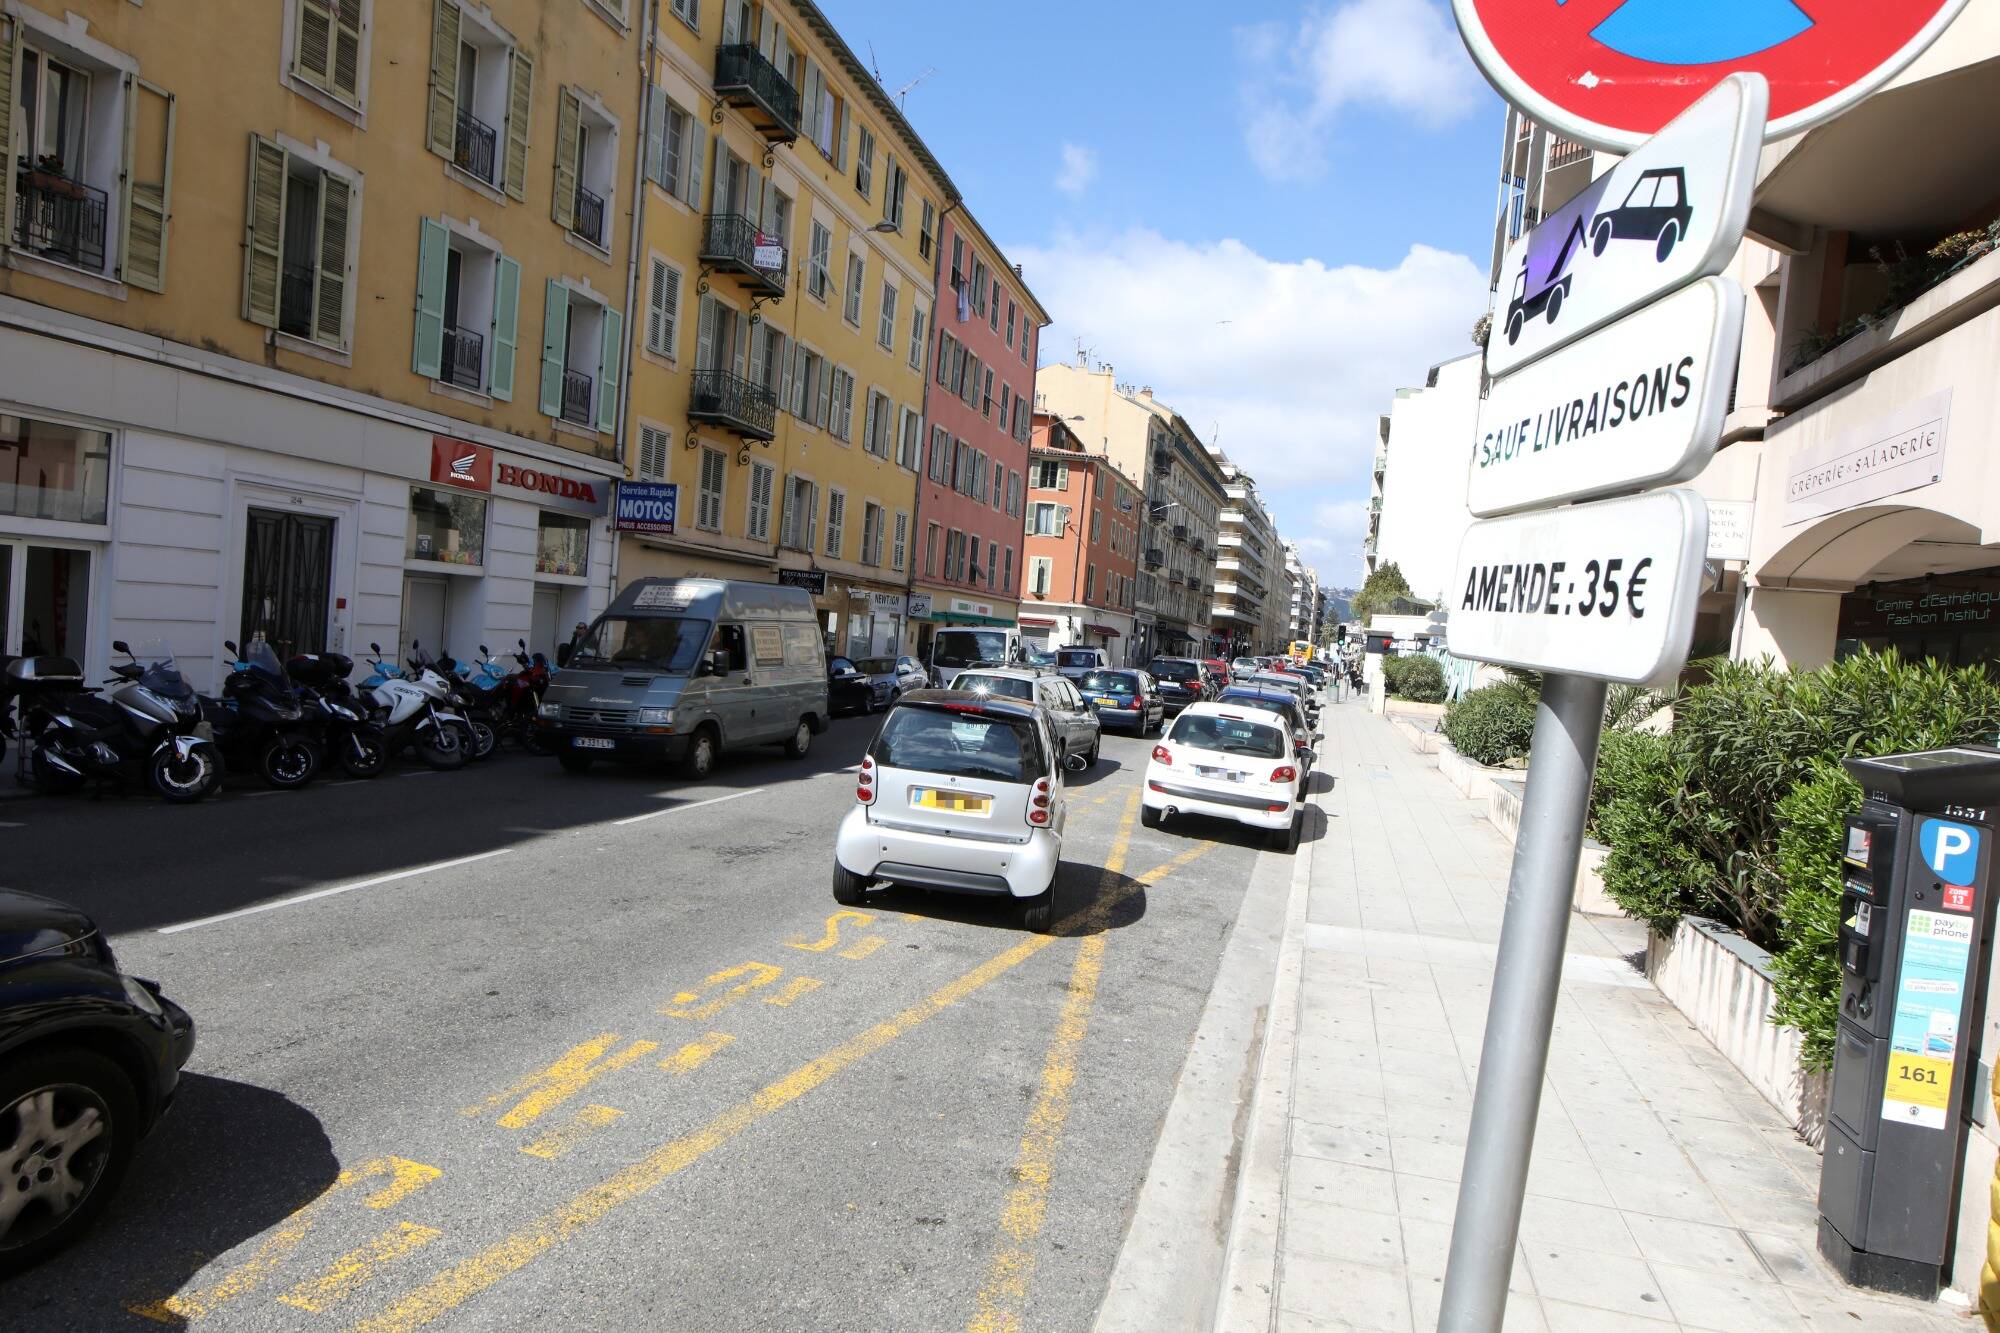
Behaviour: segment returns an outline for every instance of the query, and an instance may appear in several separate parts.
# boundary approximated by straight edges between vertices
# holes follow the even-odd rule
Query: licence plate
[[[1227,769],[1218,767],[1196,766],[1196,771],[1199,776],[1239,783],[1244,781],[1246,774],[1241,771]]]
[[[584,737],[573,737],[572,742],[573,748],[583,749],[614,750],[617,743],[613,740],[606,738]]]
[[[991,810],[991,799],[983,796],[933,789],[916,789],[913,793],[913,804],[919,808],[950,811],[958,813],[985,814]]]
[[[1093,702],[1099,706],[1110,707],[1115,709],[1124,707],[1118,699],[1100,696],[1094,698]]]

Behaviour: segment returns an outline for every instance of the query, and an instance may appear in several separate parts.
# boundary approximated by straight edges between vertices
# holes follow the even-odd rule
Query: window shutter
[[[689,116],[689,143],[684,146],[686,179],[684,192],[680,196],[683,202],[698,209],[703,177],[703,165],[707,148],[707,129],[699,118]]]
[[[449,160],[455,156],[461,17],[457,0],[434,0],[429,101],[428,148]]]
[[[539,409],[543,415],[553,418],[561,417],[568,324],[568,293],[557,280],[549,279],[546,285],[544,333]]]
[[[872,453],[876,451],[875,427],[878,413],[876,396],[871,392],[868,398],[864,423],[864,448]]]
[[[287,153],[279,144],[255,134],[251,135],[246,220],[243,318],[271,329],[277,327],[285,213]]]
[[[747,364],[747,379],[754,384],[764,384],[768,370],[768,359],[769,345],[765,330],[760,324],[750,333]]]
[[[13,113],[16,101],[14,86],[15,76],[15,20],[0,12],[0,220],[5,220],[0,225],[0,246],[4,246],[11,239],[13,212],[12,198],[15,174],[14,165],[18,156],[13,144]]]
[[[815,482],[808,485],[805,542],[807,549],[811,549],[817,540],[819,507],[818,502],[819,487]]]
[[[532,109],[533,61],[517,49],[512,54],[510,63],[503,188],[508,195],[518,201],[525,201],[529,134]]]
[[[837,170],[845,172],[848,158],[848,141],[852,128],[847,104],[844,99],[838,106],[834,143],[835,147],[834,164]]]
[[[671,187],[664,179],[666,125],[666,100],[662,90],[655,85],[652,92],[646,123],[645,158],[645,174],[652,180]]]
[[[715,337],[718,314],[717,304],[712,297],[704,295],[700,301],[695,367],[697,371],[712,369],[715,365]]]
[[[494,306],[489,394],[499,401],[512,401],[516,376],[521,265],[516,261],[503,255],[496,260]]]
[[[173,95],[146,81],[128,77],[126,106],[124,228],[120,277],[128,284],[156,292],[164,291],[176,103]],[[0,146],[5,142],[5,121],[0,119]],[[8,75],[0,75],[0,90],[8,83]],[[0,48],[0,62],[8,59],[6,51]],[[144,138],[145,152],[138,146]]]
[[[298,0],[293,70],[296,74],[317,86],[331,89],[331,74],[334,22],[327,0]]]
[[[779,334],[773,350],[779,363],[778,377],[778,404],[781,410],[790,411],[792,407],[793,365],[795,344],[788,342],[784,334]]]
[[[441,378],[444,330],[444,307],[446,295],[449,246],[449,233],[445,225],[424,217],[420,222],[420,241],[413,339],[413,371],[428,380]]]
[[[601,327],[598,398],[598,430],[607,432],[615,429],[618,416],[618,401],[622,371],[622,313],[608,308],[602,314]]]
[[[557,223],[565,228],[573,227],[579,165],[577,141],[581,109],[580,103],[575,94],[565,87],[559,90],[552,216]]]
[[[330,173],[322,173],[320,196],[321,209],[317,261],[317,282],[314,306],[316,341],[345,348],[345,298],[348,288],[349,235],[352,187],[346,178]]]
[[[669,435],[666,430],[649,425],[641,427],[639,457],[637,471],[641,479],[660,480],[666,478],[669,443]]]
[[[331,70],[331,91],[348,100],[358,102],[359,94],[361,27],[361,5],[343,3],[336,12]]]
[[[815,423],[825,426],[830,430],[832,426],[832,420],[830,415],[832,368],[822,360],[817,387],[817,413]]]
[[[651,260],[652,268],[649,291],[648,345],[655,353],[672,358],[677,341],[677,315],[680,292],[680,274],[662,259]]]

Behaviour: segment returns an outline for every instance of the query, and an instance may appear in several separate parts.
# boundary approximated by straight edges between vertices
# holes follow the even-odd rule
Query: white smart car
[[[1290,729],[1280,715],[1237,704],[1212,702],[1191,705],[1177,717],[1170,732],[1154,748],[1144,777],[1142,823],[1157,828],[1167,816],[1200,815],[1229,820],[1267,831],[1272,848],[1289,851],[1296,847],[1298,816],[1303,807],[1302,761],[1295,753]]]
[[[1081,754],[1064,759],[1046,715],[1036,704],[991,694],[928,690],[903,695],[860,763],[856,805],[843,819],[837,837],[832,896],[844,906],[857,906],[878,879],[931,890],[1012,898],[1022,903],[1027,928],[1047,932],[1054,920],[1054,882],[1059,868],[1066,811],[1063,773],[1087,766]]]

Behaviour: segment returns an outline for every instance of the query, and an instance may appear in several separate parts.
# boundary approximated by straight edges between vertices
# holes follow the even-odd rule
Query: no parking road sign
[[[1613,151],[1627,151],[1656,131],[1731,72],[1758,72],[1771,86],[1769,138],[1789,136],[1831,118],[1880,87],[1917,57],[1961,11],[1967,0],[1453,0],[1459,28],[1475,60],[1502,95],[1540,123],[1573,139]]]

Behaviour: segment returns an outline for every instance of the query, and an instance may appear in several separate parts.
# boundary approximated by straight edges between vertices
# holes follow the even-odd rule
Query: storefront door
[[[556,646],[569,638],[560,629],[561,588],[539,584],[534,591],[529,641],[530,651],[546,653],[552,661]]]
[[[30,656],[49,654],[86,660],[92,551],[83,548],[21,543],[0,543],[0,652]]]
[[[444,639],[449,600],[449,579],[410,574],[404,581],[401,635],[396,650],[398,657],[407,655],[413,642],[434,656],[439,655]]]
[[[247,514],[240,643],[247,644],[261,634],[282,656],[326,651],[333,556],[334,519],[328,517],[253,508]]]

